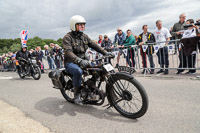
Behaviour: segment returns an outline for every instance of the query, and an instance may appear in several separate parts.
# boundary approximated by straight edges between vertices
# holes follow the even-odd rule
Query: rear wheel
[[[22,72],[22,68],[20,67],[18,67],[17,72],[20,78],[23,79],[25,78],[24,74]]]
[[[113,76],[112,79],[112,83],[109,87],[108,92],[108,99],[117,111],[122,115],[129,118],[135,119],[140,117],[144,115],[146,112],[148,108],[148,97],[142,85],[134,78],[130,78],[123,75],[124,76]]]
[[[74,103],[74,91],[72,83],[72,79],[68,76],[64,76],[63,81],[64,82],[66,82],[62,85],[65,85],[60,89],[61,93],[65,99],[69,102]]]

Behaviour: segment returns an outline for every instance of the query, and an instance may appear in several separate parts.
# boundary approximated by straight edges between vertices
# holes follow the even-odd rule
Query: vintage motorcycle
[[[104,58],[112,58],[108,56],[104,56],[97,61],[100,61],[100,65],[86,68],[82,68],[83,72],[81,91],[81,97],[83,104],[98,105],[103,105],[107,96],[108,104],[104,106],[108,106],[108,108],[113,107],[122,115],[129,118],[135,119],[140,117],[144,115],[148,108],[148,97],[144,88],[133,76],[128,73],[122,72],[116,72],[111,64],[103,62]],[[60,69],[55,69],[49,73],[49,78],[51,78],[53,84],[53,88],[59,89],[65,99],[69,102],[74,103],[74,96],[73,92],[74,92],[72,81],[72,75],[66,72],[64,68]]]
[[[41,76],[41,71],[39,67],[36,62],[36,60],[32,59],[24,60],[26,59],[21,58],[18,60],[16,60],[16,64],[15,62],[16,66],[17,72],[20,78],[23,79],[26,77],[24,76],[32,76],[35,80],[39,80]],[[22,63],[24,63],[24,69],[22,66],[19,62],[20,61]]]

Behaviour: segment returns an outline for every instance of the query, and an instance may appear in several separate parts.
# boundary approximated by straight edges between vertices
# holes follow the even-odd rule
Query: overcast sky
[[[155,21],[159,19],[163,21],[163,26],[169,29],[173,26],[173,24],[179,20],[179,15],[182,13],[186,13],[186,20],[191,18],[195,20],[200,18],[200,0],[132,0],[67,0],[0,0],[0,38],[16,38],[20,37],[20,30],[29,30],[28,39],[37,36],[44,38],[55,39],[62,38],[66,33],[70,31],[69,27],[69,23],[70,19],[73,15],[82,15],[87,21],[86,25],[86,29],[85,33],[89,35],[93,39],[97,39],[99,34],[105,35],[106,33],[112,40],[117,28],[117,27],[121,27],[123,31],[130,29],[137,35],[143,32],[141,28],[143,24],[149,24],[149,31],[153,31],[156,27],[155,26]]]

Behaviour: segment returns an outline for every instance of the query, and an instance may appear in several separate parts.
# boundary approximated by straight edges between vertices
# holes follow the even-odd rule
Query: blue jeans
[[[48,65],[49,65],[49,69],[55,69],[54,61],[51,57],[47,57]]]
[[[82,70],[77,64],[71,63],[66,63],[65,67],[66,71],[72,75],[73,86],[76,87],[80,87],[81,86],[82,76],[83,71]]]
[[[163,67],[164,69],[164,65],[167,69],[169,65],[168,52],[168,47],[165,46],[165,47],[159,49],[158,53],[157,51],[158,61],[160,65],[162,69]]]

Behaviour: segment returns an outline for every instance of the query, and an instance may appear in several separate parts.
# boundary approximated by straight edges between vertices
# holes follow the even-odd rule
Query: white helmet
[[[70,28],[72,31],[76,31],[76,24],[81,23],[86,23],[86,21],[83,17],[79,15],[74,15],[76,16],[71,17],[70,24]]]

